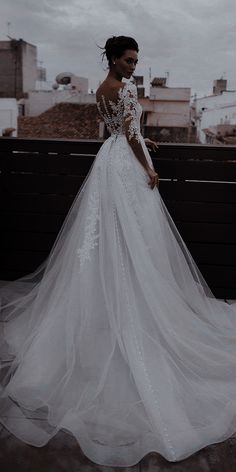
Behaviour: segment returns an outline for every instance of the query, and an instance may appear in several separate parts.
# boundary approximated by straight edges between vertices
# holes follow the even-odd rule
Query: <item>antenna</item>
[[[6,35],[11,41],[13,39],[11,35],[10,36],[11,23],[9,20],[7,23],[7,35]]]
[[[152,76],[151,71],[151,67],[149,67],[149,79],[151,82],[151,74]]]
[[[167,80],[166,79],[166,84],[169,85],[169,80],[170,72],[168,71],[165,72],[166,76]]]
[[[11,41],[13,39],[10,33],[11,26],[11,22],[9,20],[7,23],[7,36]]]
[[[150,97],[151,85],[151,75],[152,77],[151,67],[149,67],[149,95]]]

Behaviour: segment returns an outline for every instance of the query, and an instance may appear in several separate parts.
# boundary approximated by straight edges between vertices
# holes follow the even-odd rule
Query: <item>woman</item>
[[[165,206],[158,191],[158,176],[155,171],[140,129],[141,108],[137,100],[137,92],[133,83],[121,81],[131,77],[137,63],[138,45],[133,38],[121,36],[107,39],[105,50],[109,65],[109,73],[97,91],[98,108],[111,134],[101,147],[87,178],[77,196],[48,259],[32,274],[2,287],[1,293],[3,310],[4,332],[2,336],[2,390],[0,398],[0,421],[22,441],[41,447],[61,429],[71,432],[77,439],[85,455],[96,463],[109,466],[132,466],[150,451],[157,451],[170,461],[177,461],[185,458],[208,444],[223,441],[236,431],[236,308],[215,298],[192,258]],[[156,143],[148,142],[155,149]]]
[[[158,175],[153,168],[152,162],[146,153],[141,143],[141,136],[138,122],[134,129],[133,124],[137,114],[136,106],[138,106],[136,88],[130,84],[128,85],[122,82],[123,77],[129,79],[135,70],[138,60],[138,44],[134,39],[120,36],[118,40],[114,37],[107,40],[105,48],[109,66],[109,72],[106,78],[96,92],[96,97],[99,110],[110,132],[116,136],[125,133],[129,143],[136,157],[146,171],[150,179],[149,184],[152,189],[159,184],[159,179]],[[127,106],[124,119],[123,130],[119,130],[119,124],[122,128],[122,123],[117,123],[113,118],[114,105],[120,98],[122,92],[128,95],[126,99]],[[159,146],[149,138],[145,139],[146,144],[154,150]],[[130,109],[131,99],[133,103]]]

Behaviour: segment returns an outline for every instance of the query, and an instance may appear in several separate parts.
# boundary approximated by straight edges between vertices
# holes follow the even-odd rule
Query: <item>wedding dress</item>
[[[97,105],[111,134],[101,147],[86,179],[77,195],[48,258],[35,272],[13,282],[3,282],[0,293],[2,311],[1,318],[1,368],[0,421],[7,429],[24,442],[39,447],[43,446],[61,429],[73,434],[85,455],[97,464],[112,466],[132,466],[149,452],[156,451],[170,461],[182,460],[207,445],[225,440],[236,431],[236,307],[215,298],[182,239],[160,195],[158,188],[151,189],[148,184],[149,178],[134,153],[131,140],[142,148],[151,167],[152,162],[140,130],[141,107],[137,100],[137,91],[135,85],[127,82],[119,89],[116,100],[107,100],[104,94]]]

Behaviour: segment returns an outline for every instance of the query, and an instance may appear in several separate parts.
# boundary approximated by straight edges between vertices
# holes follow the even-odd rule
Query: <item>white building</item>
[[[80,77],[70,73],[62,73],[57,76],[59,82],[56,82],[51,90],[32,90],[28,92],[28,98],[23,99],[21,103],[24,107],[23,114],[26,116],[37,116],[55,105],[62,102],[73,103],[95,103],[96,101],[95,94],[88,93],[88,78]]]
[[[24,100],[24,114],[27,116],[36,116],[42,113],[57,104],[62,102],[73,103],[95,103],[96,99],[95,94],[87,93],[83,93],[78,91],[72,90],[43,90],[39,91],[30,91],[28,94],[28,98]]]
[[[188,141],[190,128],[190,106],[191,88],[181,87],[166,87],[166,78],[154,78],[150,90],[150,97],[142,98],[140,100],[143,110],[142,124],[146,135],[150,133],[159,140],[174,141]]]
[[[17,123],[18,109],[17,102],[15,98],[0,98],[0,136],[2,136],[3,132],[4,129],[9,128],[14,128],[15,130],[12,134],[12,136],[17,136]]]
[[[236,91],[226,91],[227,81],[225,81],[225,89],[221,89],[218,93],[215,84],[213,89],[214,93],[208,96],[195,99],[193,105],[193,118],[195,121],[197,129],[197,137],[199,142],[204,143],[208,143],[208,136],[211,134],[216,135],[222,125],[226,125],[230,128],[231,127],[236,126]],[[218,80],[213,83],[216,84]],[[221,82],[222,78],[218,81]]]

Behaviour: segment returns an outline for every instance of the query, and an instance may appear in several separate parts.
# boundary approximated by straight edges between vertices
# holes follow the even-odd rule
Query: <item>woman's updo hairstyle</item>
[[[102,54],[102,61],[104,58],[105,54],[110,68],[112,62],[112,56],[119,58],[124,54],[125,50],[129,49],[132,50],[139,52],[138,44],[132,37],[122,36],[113,36],[109,38],[108,38],[105,45],[104,50]]]

